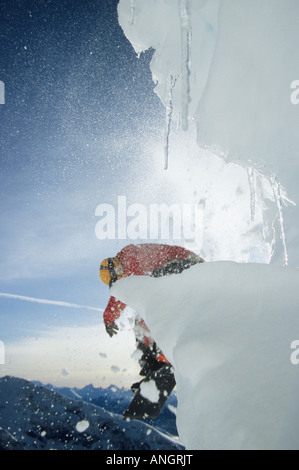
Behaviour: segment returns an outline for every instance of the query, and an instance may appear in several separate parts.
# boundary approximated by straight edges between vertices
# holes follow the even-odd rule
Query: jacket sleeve
[[[108,303],[103,315],[104,324],[107,325],[111,325],[116,320],[120,317],[121,312],[125,309],[126,305],[122,302],[115,299],[115,297],[111,296]]]

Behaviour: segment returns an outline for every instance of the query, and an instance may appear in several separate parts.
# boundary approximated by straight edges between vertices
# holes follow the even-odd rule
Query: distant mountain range
[[[72,399],[78,399],[93,404],[113,413],[122,414],[134,396],[132,392],[133,391],[111,385],[107,388],[96,388],[91,384],[81,388],[55,387],[51,384],[47,384],[46,387],[63,395]],[[177,436],[176,417],[177,398],[174,391],[168,399],[159,416],[154,420],[148,420],[146,422],[174,436]],[[39,385],[43,385],[40,383],[35,381]]]
[[[51,385],[44,385],[13,377],[8,376],[0,379],[0,449],[45,450],[51,449],[66,450],[100,449],[105,450],[182,450],[183,446],[179,442],[176,435],[175,416],[176,398],[174,394],[170,397],[161,414],[154,422],[146,422],[134,420],[128,421],[122,419],[121,415],[133,396],[131,391],[111,386],[107,389],[97,388],[89,385],[81,389],[73,388],[56,388]]]

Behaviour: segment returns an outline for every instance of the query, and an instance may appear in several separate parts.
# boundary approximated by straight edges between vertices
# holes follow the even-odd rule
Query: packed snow
[[[299,270],[260,264],[242,264],[229,262],[202,263],[180,274],[157,279],[134,276],[118,281],[113,288],[113,295],[129,305],[141,314],[150,328],[155,339],[174,367],[177,384],[178,407],[177,412],[177,423],[180,439],[187,449],[298,449],[299,421],[299,367],[294,360],[299,348],[292,349],[299,335],[299,299],[298,294]]]

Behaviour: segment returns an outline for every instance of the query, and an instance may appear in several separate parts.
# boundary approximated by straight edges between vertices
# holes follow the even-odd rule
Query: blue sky
[[[4,0],[0,5],[1,27],[0,39],[1,49],[0,79],[5,83],[5,104],[0,106],[1,122],[0,133],[1,229],[0,292],[42,299],[62,301],[104,309],[108,299],[108,289],[98,280],[98,270],[101,259],[118,251],[127,241],[100,241],[95,236],[95,210],[98,204],[105,203],[116,204],[118,194],[134,198],[140,187],[140,175],[148,175],[153,165],[143,146],[145,137],[163,142],[162,128],[164,117],[162,106],[153,91],[154,86],[149,67],[151,52],[144,54],[138,59],[132,47],[125,37],[117,19],[117,0],[89,0],[83,2],[76,0],[48,0],[16,1]],[[100,312],[23,301],[19,299],[0,297],[0,339],[5,343],[6,365],[0,367],[0,375],[17,374],[46,381],[55,378],[70,383],[95,382],[100,385],[103,375],[97,370],[104,367],[106,376],[111,365],[117,365],[118,356],[109,362],[109,351],[122,351],[104,333]],[[92,328],[97,336],[93,344],[103,343],[99,350],[90,351],[90,357],[102,358],[82,378],[75,367],[67,374],[60,374],[61,370],[67,369],[67,349],[55,366],[49,351],[61,341],[61,331],[71,331],[77,337],[80,328]],[[32,355],[44,358],[43,365],[32,366]],[[87,348],[83,340],[76,351],[82,358]],[[114,382],[125,380],[127,373],[111,378]],[[46,345],[37,348],[36,343],[47,337]],[[49,367],[56,369],[47,375]],[[152,191],[149,187],[146,198]],[[125,359],[120,367],[125,367]]]

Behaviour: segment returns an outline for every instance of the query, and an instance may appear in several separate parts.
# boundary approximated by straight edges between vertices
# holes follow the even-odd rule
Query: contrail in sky
[[[44,299],[29,297],[25,296],[6,293],[0,293],[0,297],[3,297],[13,299],[21,300],[29,302],[59,306],[71,308],[83,309],[87,310],[91,310],[99,312],[103,312],[105,310],[104,309],[93,307],[80,305],[72,303],[70,303],[62,301],[55,301]]]

